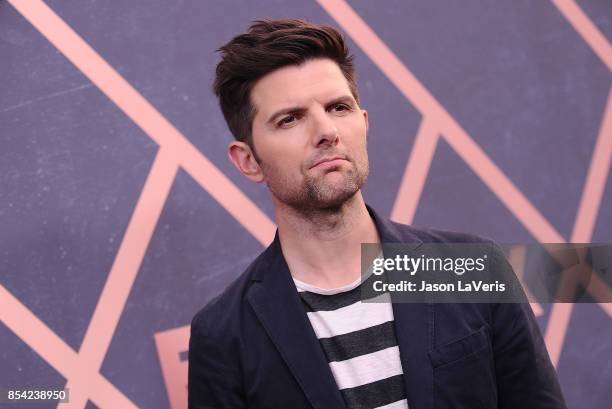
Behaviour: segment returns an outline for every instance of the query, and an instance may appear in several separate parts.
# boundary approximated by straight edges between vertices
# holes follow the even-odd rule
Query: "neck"
[[[331,208],[302,210],[289,207],[275,200],[276,219],[282,250],[292,275],[299,280],[323,288],[335,288],[352,282],[360,278],[361,260],[361,243],[378,243],[379,239],[376,227],[367,210],[360,190],[355,195],[340,206]]]

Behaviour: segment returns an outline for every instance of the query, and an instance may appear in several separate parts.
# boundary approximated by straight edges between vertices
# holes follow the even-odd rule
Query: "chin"
[[[332,172],[338,174],[332,175],[329,173],[321,177],[313,178],[306,178],[300,184],[292,183],[286,180],[281,184],[275,183],[268,183],[268,187],[275,198],[286,205],[298,210],[307,211],[327,210],[332,211],[339,209],[353,198],[360,189],[367,178],[368,174],[367,170],[360,172],[356,171],[344,173],[345,172]]]
[[[340,207],[354,198],[360,187],[358,184],[353,186],[344,186],[340,188],[330,186],[316,190],[310,195],[310,202],[312,207],[323,209],[334,209]]]

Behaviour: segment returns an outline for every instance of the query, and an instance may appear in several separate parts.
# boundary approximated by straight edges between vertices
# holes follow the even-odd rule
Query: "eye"
[[[278,127],[281,127],[289,125],[290,125],[298,120],[297,115],[291,114],[281,119],[277,124]]]
[[[343,103],[339,103],[332,105],[331,110],[332,111],[339,113],[342,113],[350,110],[350,107],[347,105]]]

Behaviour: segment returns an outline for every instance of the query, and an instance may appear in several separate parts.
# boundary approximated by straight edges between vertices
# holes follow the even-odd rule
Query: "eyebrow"
[[[283,115],[290,114],[302,113],[306,111],[306,108],[299,106],[295,106],[293,107],[284,108],[275,112],[266,122],[271,124],[275,122],[277,118]],[[354,107],[356,103],[353,97],[349,95],[343,95],[332,100],[325,105],[330,106],[339,103],[344,103],[353,107]]]

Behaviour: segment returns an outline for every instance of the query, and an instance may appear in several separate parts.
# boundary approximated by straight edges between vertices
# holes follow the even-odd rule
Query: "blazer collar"
[[[404,230],[402,234],[396,224],[380,216],[376,211],[366,204],[367,209],[375,224],[382,243],[414,243],[414,247],[418,247],[422,242],[417,235],[412,232],[412,228],[408,226],[402,226]],[[282,268],[286,266],[286,272],[289,273],[281,248],[278,230],[277,230],[273,241],[270,245],[264,252],[260,260],[261,262],[252,274],[252,280],[257,281],[262,281],[269,275],[272,267]]]
[[[405,387],[409,409],[433,409],[433,369],[430,362],[428,353],[433,344],[433,318],[434,308],[432,303],[415,303],[396,302],[392,304],[394,319],[394,325],[399,348]],[[374,220],[382,243],[401,243],[408,246],[412,250],[418,248],[422,243],[411,226],[399,225],[380,217],[372,208],[368,207],[370,214]]]
[[[256,282],[250,287],[247,298],[265,330],[296,379],[314,409],[344,409],[345,406],[330,369],[329,365],[303,307],[282,252],[277,231],[273,242],[264,254],[264,262],[253,277]]]
[[[277,231],[273,242],[265,251],[252,276],[253,283],[247,295],[247,299],[277,349],[298,382],[314,409],[339,409],[345,406],[319,342],[304,310],[282,251]],[[411,409],[431,408],[433,404],[433,391],[427,393],[433,383],[433,374],[429,369],[428,353],[430,342],[431,321],[430,316],[433,310],[430,304],[405,304],[393,303],[395,325],[408,401]],[[393,223],[380,217],[369,205],[368,210],[376,225],[382,243],[413,243],[412,249],[421,244],[421,240],[407,227],[402,227],[402,231]]]
[[[399,225],[387,219],[382,217],[373,209],[367,205],[366,206],[367,210],[374,221],[382,243],[402,243],[409,244],[411,248],[418,247],[422,242],[417,235],[413,233],[412,227],[405,225]]]

